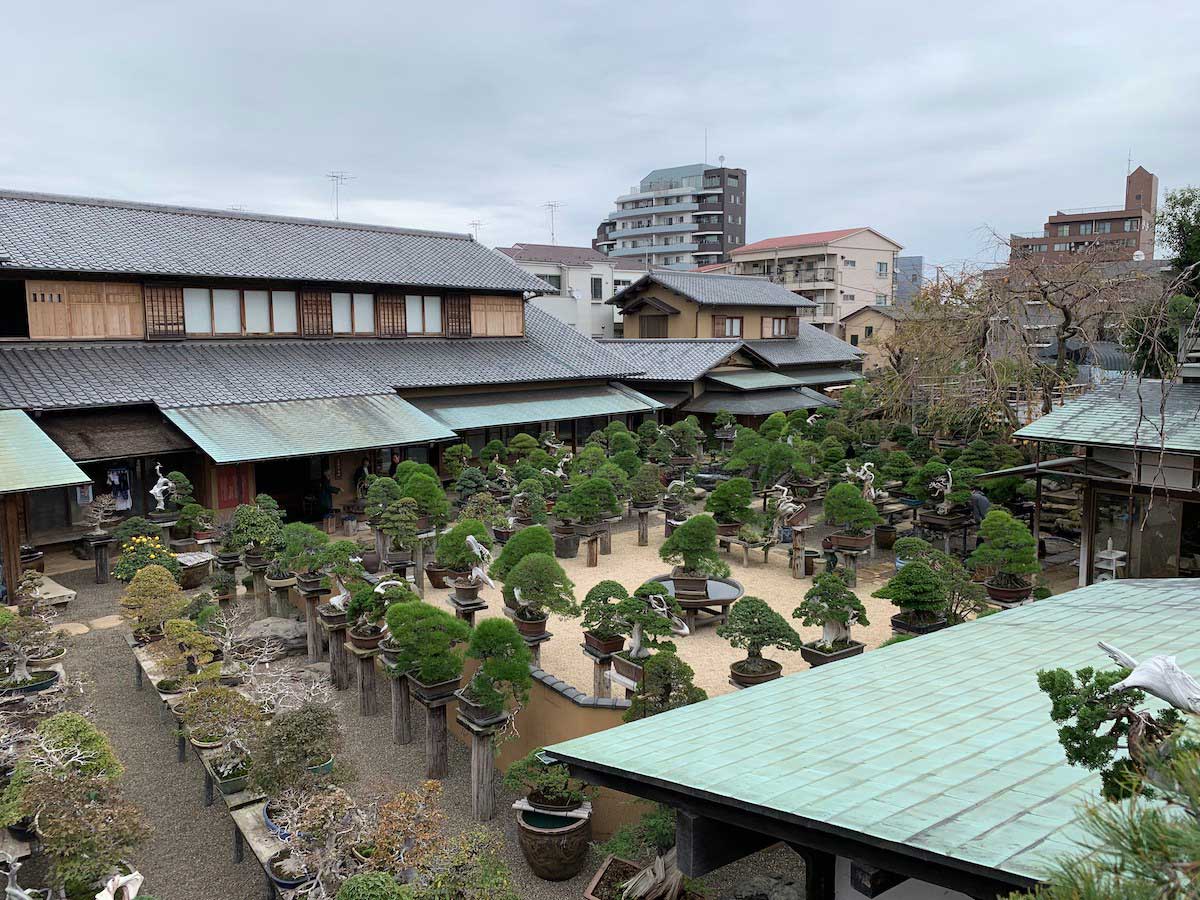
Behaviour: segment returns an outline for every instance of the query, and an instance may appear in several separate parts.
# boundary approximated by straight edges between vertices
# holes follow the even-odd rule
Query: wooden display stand
[[[650,509],[636,509],[638,520],[638,531],[637,546],[648,546],[648,530]]]
[[[599,565],[600,545],[600,534],[594,534],[583,539],[586,543],[586,563],[587,567],[596,567]]]
[[[89,543],[93,551],[95,564],[95,584],[105,584],[109,582],[110,574],[110,553],[111,547],[115,540],[112,536],[106,536],[101,539],[89,539]]]
[[[266,584],[265,575],[269,564],[265,562],[254,566],[247,566],[250,570],[253,580],[255,619],[260,620],[270,617],[270,595]]]
[[[318,612],[318,624],[326,636],[329,649],[330,681],[332,687],[339,691],[348,689],[351,681],[349,658],[346,649],[348,645],[347,638],[348,623],[342,615],[337,618],[326,617]]]
[[[839,563],[846,573],[846,583],[848,587],[853,588],[857,586],[857,571],[859,559],[863,556],[871,553],[870,549],[852,550],[835,548],[834,552]]]
[[[407,677],[402,675],[398,677],[391,677],[391,709],[393,742],[398,745],[406,745],[412,742],[411,711],[411,692]]]
[[[612,664],[612,655],[600,653],[586,644],[580,645],[585,655],[590,658],[593,663],[593,686],[592,695],[598,698],[608,698],[610,694],[610,683],[609,676]]]
[[[495,755],[494,736],[499,724],[480,726],[460,713],[456,717],[457,723],[471,735],[471,800],[472,814],[477,821],[484,822],[491,820],[495,814]]]
[[[442,780],[448,775],[448,749],[447,706],[456,699],[452,695],[428,703],[418,700],[426,709],[426,780]]]
[[[317,609],[323,592],[319,591],[301,593],[305,602],[305,613],[307,632],[307,644],[308,662],[313,663],[320,662],[324,656],[322,647],[321,630],[318,621]]]
[[[359,702],[359,715],[366,717],[378,715],[378,707],[376,689],[376,671],[375,658],[379,653],[378,649],[367,650],[357,647],[346,641],[343,645],[345,651],[357,660],[357,682]]]
[[[455,612],[456,617],[464,621],[473,628],[475,624],[475,618],[476,614],[488,608],[488,604],[482,600],[478,599],[472,602],[462,602],[452,593],[449,598],[449,602]]]

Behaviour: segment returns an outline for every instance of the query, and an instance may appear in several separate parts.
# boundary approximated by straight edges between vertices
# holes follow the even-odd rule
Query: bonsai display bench
[[[749,566],[749,554],[751,550],[762,551],[764,564],[768,564],[769,554],[775,545],[775,541],[770,539],[762,541],[751,542],[730,536],[718,536],[718,544],[721,549],[731,552],[735,546],[741,550],[743,568]]]
[[[266,799],[266,795],[249,787],[241,791],[227,794],[215,790],[217,779],[211,768],[211,760],[220,753],[221,749],[206,749],[194,748],[197,755],[204,769],[204,804],[207,808],[213,805],[216,793],[219,793],[227,808],[231,811]]]
[[[345,651],[353,656],[357,661],[357,680],[359,704],[359,715],[366,717],[378,715],[378,707],[376,689],[376,669],[375,658],[379,653],[378,649],[364,649],[356,647],[348,641],[342,644]]]
[[[282,841],[267,828],[264,816],[265,801],[260,801],[231,811],[234,851],[234,863],[243,862],[245,848],[248,844],[256,860],[262,868],[264,875],[264,897],[271,900],[277,896],[275,883],[270,876],[269,863],[272,856],[286,846]]]
[[[330,681],[332,688],[339,691],[348,689],[351,681],[349,659],[346,651],[348,623],[344,618],[332,619],[318,613],[318,624],[326,636],[329,649]]]
[[[408,678],[404,675],[397,677],[391,677],[391,699],[392,731],[393,743],[400,745],[406,745],[412,742],[411,713],[411,692]]]
[[[469,733],[471,746],[471,806],[473,817],[480,822],[490,821],[495,816],[495,755],[494,734],[503,722],[487,725],[479,725],[460,712],[456,716],[457,723]]]
[[[541,645],[550,640],[554,635],[547,631],[542,634],[534,637],[521,635],[522,639],[528,648],[531,654],[531,664],[540,668],[540,655]]]
[[[957,531],[961,532],[962,548],[962,556],[968,556],[968,533],[973,523],[972,517],[968,513],[946,516],[931,512],[922,512],[917,515],[917,525],[932,538],[941,539],[943,546],[943,551],[949,554],[951,550],[951,535]]]
[[[611,671],[613,654],[608,654],[599,652],[585,643],[581,643],[581,647],[584,653],[593,662],[593,696],[600,698],[608,698],[610,694],[610,681],[608,676]]]
[[[690,633],[696,633],[698,628],[713,625],[722,625],[728,622],[728,610],[734,601],[715,600],[705,595],[691,595],[685,592],[677,592],[675,598],[679,603],[684,613],[685,621]]]

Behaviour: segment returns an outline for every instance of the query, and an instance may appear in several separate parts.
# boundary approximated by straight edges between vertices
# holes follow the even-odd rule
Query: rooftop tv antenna
[[[335,221],[340,219],[340,192],[341,186],[354,177],[349,172],[342,170],[336,170],[326,173],[325,177],[331,181],[332,189],[332,203]]]
[[[472,230],[475,240],[478,241],[479,237],[479,229],[484,223],[478,220],[471,220],[468,224]]]
[[[549,211],[550,237],[551,245],[556,245],[555,217],[557,209],[565,204],[558,201],[548,201],[541,206]]]

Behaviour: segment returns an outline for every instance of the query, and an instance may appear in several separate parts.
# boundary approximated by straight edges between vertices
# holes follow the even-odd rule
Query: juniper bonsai
[[[680,567],[684,575],[692,577],[726,577],[729,573],[729,566],[718,556],[716,519],[709,515],[698,515],[692,517],[676,528],[660,547],[659,554],[662,560]]]
[[[402,489],[393,478],[385,476],[369,476],[365,504],[366,513],[372,521],[377,521],[391,504],[403,496]]]
[[[1040,569],[1037,558],[1037,544],[1028,528],[1005,510],[993,508],[985,516],[979,528],[979,536],[982,540],[967,560],[968,566],[993,570],[992,583],[999,587],[1018,589],[1028,587],[1030,583],[1027,576],[1038,573]]]
[[[433,524],[439,526],[446,521],[449,514],[449,505],[445,493],[436,477],[418,471],[411,475],[403,485],[404,495],[417,501],[419,515],[429,517]]]
[[[506,596],[510,593],[517,605],[517,616],[525,621],[541,621],[551,613],[561,616],[575,616],[579,614],[579,607],[575,600],[573,590],[574,586],[561,566],[552,555],[544,553],[529,553],[509,573],[505,581]]]
[[[490,549],[492,542],[487,529],[482,522],[474,519],[464,519],[439,538],[435,558],[438,565],[455,572],[469,572],[477,565],[481,566],[482,562],[472,549],[467,540],[469,536],[485,548]]]
[[[694,670],[671,650],[663,650],[650,658],[643,665],[643,676],[630,706],[624,715],[624,721],[631,722],[708,699],[706,692],[693,684]]]
[[[482,471],[475,467],[467,467],[462,469],[455,481],[455,489],[461,501],[465,501],[480,493],[488,491],[488,479]]]
[[[450,479],[456,480],[473,456],[472,448],[466,442],[448,447],[442,454],[443,461]]]
[[[611,640],[623,635],[622,604],[629,599],[629,594],[621,584],[613,580],[603,580],[588,591],[581,606],[583,615],[581,627],[601,640]]]
[[[753,486],[747,478],[735,477],[723,482],[717,486],[707,498],[705,509],[718,523],[725,524],[745,523],[754,519],[750,506],[753,501]]]
[[[506,581],[509,574],[524,557],[532,553],[554,555],[554,540],[548,529],[541,525],[534,525],[523,529],[512,536],[504,545],[500,553],[494,560],[488,573],[492,578]]]
[[[505,786],[514,791],[525,790],[534,801],[561,807],[574,807],[582,804],[586,797],[583,784],[570,777],[567,767],[560,763],[546,763],[542,761],[543,748],[536,748],[524,757],[513,762],[505,772],[503,780]]]
[[[849,535],[867,535],[871,527],[884,521],[873,504],[864,498],[859,488],[851,483],[842,483],[831,488],[826,495],[824,503],[824,515],[827,522],[838,525]]]
[[[642,504],[658,502],[663,493],[660,471],[657,465],[648,462],[640,465],[629,482],[630,495],[633,502]]]
[[[925,561],[911,560],[882,587],[873,592],[872,597],[889,599],[906,614],[908,621],[914,624],[930,623],[945,617],[946,597],[943,582]]]
[[[812,587],[807,591],[801,604],[792,611],[792,618],[799,619],[805,627],[822,626],[822,638],[810,645],[823,652],[831,652],[844,649],[852,644],[851,629],[853,625],[869,625],[866,609],[855,593],[849,587],[838,573],[824,573],[816,577]]]
[[[513,623],[503,618],[489,618],[481,621],[472,632],[466,655],[480,663],[463,693],[471,700],[483,706],[486,711],[494,715],[504,712],[509,705],[519,706],[527,701],[532,681],[530,673],[531,653]]]
[[[572,488],[570,492],[560,499],[556,506],[556,511],[560,511],[568,517],[586,525],[597,524],[607,517],[619,514],[621,509],[617,496],[610,481],[603,477],[593,476]]]
[[[739,672],[749,676],[775,671],[778,664],[761,656],[764,647],[772,647],[787,651],[798,651],[802,643],[801,638],[782,616],[761,599],[753,596],[745,596],[735,602],[730,609],[727,623],[716,627],[717,634],[726,639],[733,648],[747,650],[746,658],[735,664]]]

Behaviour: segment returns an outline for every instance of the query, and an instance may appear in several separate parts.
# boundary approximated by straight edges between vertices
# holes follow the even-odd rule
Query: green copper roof
[[[21,409],[0,410],[0,494],[4,494],[86,483],[92,481]]]
[[[302,400],[267,403],[235,404],[162,409],[163,413],[217,463],[227,463],[312,455],[419,443],[454,438],[452,432],[394,394]]]
[[[1029,440],[1159,449],[1171,452],[1200,453],[1200,384],[1151,381],[1130,381],[1101,385],[1079,398],[1068,402],[1016,432],[1013,437]]]
[[[457,432],[488,427],[631,413],[649,412],[662,408],[663,404],[626,386],[613,384],[586,387],[500,392],[466,396],[415,398],[413,404],[447,427]]]
[[[745,391],[800,386],[800,382],[791,376],[774,371],[749,369],[742,371],[715,373],[710,373],[705,376],[708,380]]]
[[[840,406],[836,400],[805,387],[794,387],[758,391],[736,392],[707,392],[697,398],[690,400],[681,407],[686,412],[714,414],[723,411],[736,415],[769,415],[774,412],[787,412],[799,409],[811,409]]]
[[[797,369],[788,374],[799,384],[809,386],[822,386],[836,384],[845,384],[860,380],[865,377],[859,372],[837,367],[833,368]]]
[[[1049,715],[1049,700],[1035,684],[1039,668],[1114,667],[1096,643],[1103,639],[1140,660],[1155,654],[1175,655],[1181,668],[1200,674],[1200,581],[1189,579],[1108,581],[692,706],[551,746],[547,752],[560,759],[607,771],[835,833],[847,833],[905,854],[934,854],[943,862],[965,868],[984,867],[1021,879],[1043,879],[1048,860],[1072,850],[1071,842],[1084,834],[1075,819],[1079,801],[1099,797],[1099,775],[1067,764]]]

